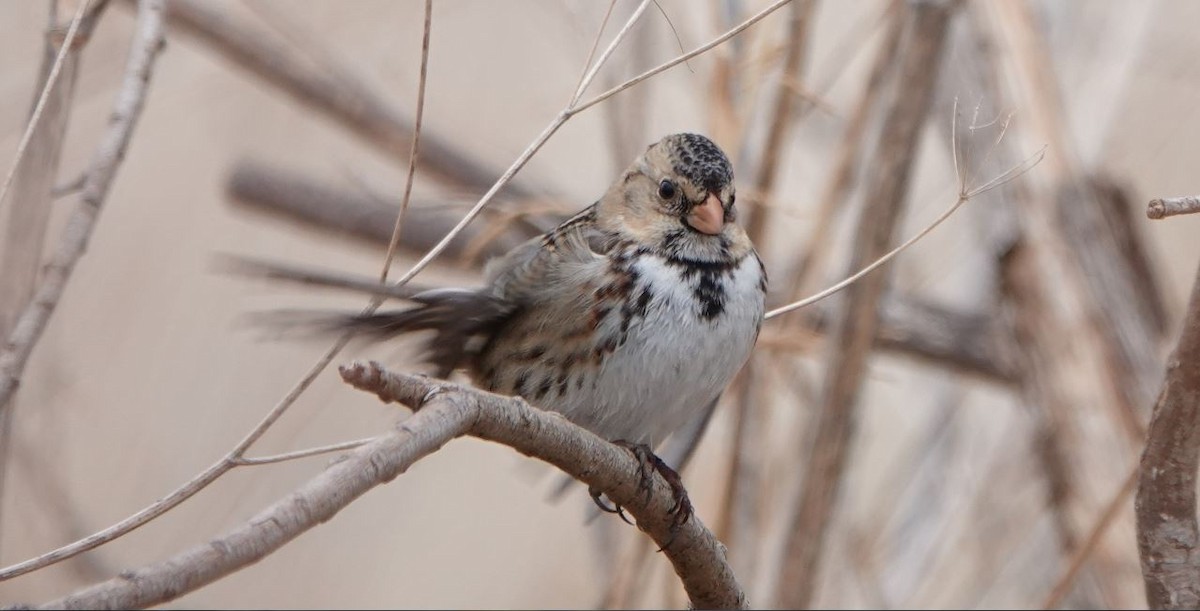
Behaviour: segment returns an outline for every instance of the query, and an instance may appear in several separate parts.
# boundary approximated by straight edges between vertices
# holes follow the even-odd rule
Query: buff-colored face
[[[639,241],[688,256],[704,258],[718,250],[728,252],[731,247],[749,247],[744,234],[736,224],[735,193],[732,168],[725,154],[707,138],[693,134],[676,134],[665,138],[652,146],[630,166],[621,180],[606,195],[602,203],[620,221],[620,229],[637,237]]]

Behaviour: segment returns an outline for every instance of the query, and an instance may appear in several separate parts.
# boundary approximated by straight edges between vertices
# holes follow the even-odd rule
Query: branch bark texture
[[[1162,390],[1154,407],[1145,448],[1142,456],[1138,490],[1135,501],[1138,544],[1148,604],[1153,609],[1194,609],[1200,606],[1200,533],[1197,523],[1196,477],[1200,459],[1200,268],[1198,270],[1187,313],[1178,343],[1168,362]]]
[[[466,434],[510,446],[524,454],[550,463],[603,492],[630,513],[673,563],[694,608],[747,608],[746,597],[725,560],[725,549],[695,516],[672,534],[670,509],[673,503],[670,487],[657,477],[648,496],[639,488],[638,462],[629,451],[607,442],[555,414],[539,410],[516,398],[504,397],[426,377],[388,372],[377,364],[355,363],[341,368],[343,378],[356,387],[374,393],[386,402],[400,402],[417,411],[387,434],[355,450],[291,494],[232,531],[160,563],[135,570],[62,599],[47,603],[41,608],[140,608],[164,603],[264,558],[303,532],[327,520],[373,487],[387,482],[452,439]]]

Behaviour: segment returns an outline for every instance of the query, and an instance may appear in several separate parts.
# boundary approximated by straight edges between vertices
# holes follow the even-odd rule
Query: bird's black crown
[[[674,171],[695,184],[701,186],[710,192],[717,192],[733,182],[733,171],[730,161],[721,149],[707,137],[692,133],[682,133],[667,137],[673,152]]]

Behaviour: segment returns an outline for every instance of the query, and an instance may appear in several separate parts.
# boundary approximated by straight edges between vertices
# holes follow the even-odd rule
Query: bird
[[[475,385],[494,393],[519,396],[635,453],[645,478],[651,468],[662,474],[675,491],[675,513],[683,522],[693,511],[676,470],[653,452],[672,433],[704,426],[724,389],[748,359],[762,326],[767,282],[766,268],[737,217],[733,167],[725,153],[709,138],[695,133],[670,134],[653,144],[628,166],[597,201],[542,235],[523,243],[485,265],[483,286],[468,288],[435,288],[411,295],[408,308],[325,318],[322,326],[331,331],[350,330],[382,340],[417,331],[432,331],[421,354],[441,378],[463,369]],[[678,462],[686,460],[699,436],[695,433],[691,443],[676,453]],[[593,490],[592,498],[607,511],[599,496]]]

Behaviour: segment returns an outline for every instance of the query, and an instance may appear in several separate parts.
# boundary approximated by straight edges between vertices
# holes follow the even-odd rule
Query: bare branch
[[[31,141],[38,127],[50,97],[56,86],[63,67],[75,44],[76,36],[80,33],[86,11],[91,0],[83,0],[79,5],[75,14],[71,21],[64,40],[58,52],[18,146],[15,157],[0,189],[0,205],[4,202]]]
[[[519,398],[509,398],[424,377],[388,372],[375,363],[342,366],[342,377],[355,386],[378,395],[383,401],[407,404],[417,411],[393,430],[358,449],[236,529],[160,563],[123,573],[120,577],[45,604],[43,608],[141,608],[167,602],[267,556],[303,532],[327,520],[371,488],[394,479],[421,458],[432,453],[457,436],[470,435],[507,445],[526,455],[548,462],[603,492],[636,518],[638,526],[657,542],[676,569],[695,608],[746,608],[745,596],[726,563],[724,549],[695,515],[673,533],[670,510],[674,502],[670,488],[660,477],[655,479],[648,497],[640,487],[637,459],[628,451],[607,442],[559,416],[533,408]]]
[[[616,0],[611,0],[602,19],[586,59],[578,81],[576,86],[576,90],[568,105],[572,104],[578,100],[584,92],[584,86],[587,79],[588,71],[591,66],[603,34],[610,19],[614,8],[616,4]]]
[[[236,457],[232,462],[238,466],[248,466],[273,464],[335,452],[353,449],[363,446],[375,440],[377,438],[367,438],[363,439],[344,442],[311,448],[278,454],[259,457]]]
[[[27,361],[56,307],[77,262],[81,258],[142,111],[154,63],[162,47],[162,22],[163,0],[142,0],[139,4],[139,24],[108,130],[92,160],[81,200],[68,221],[56,252],[44,271],[42,279],[31,302],[18,319],[0,353],[0,409],[7,405],[14,394]]]
[[[1178,342],[1167,364],[1165,381],[1154,408],[1141,461],[1140,477],[1135,502],[1138,542],[1148,606],[1155,609],[1193,609],[1200,606],[1200,530],[1197,525],[1196,477],[1200,459],[1200,268],[1198,268],[1187,313]]]
[[[1160,219],[1175,215],[1190,214],[1200,212],[1200,196],[1185,196],[1175,198],[1155,199],[1150,202],[1147,209],[1147,217],[1151,219]]]

